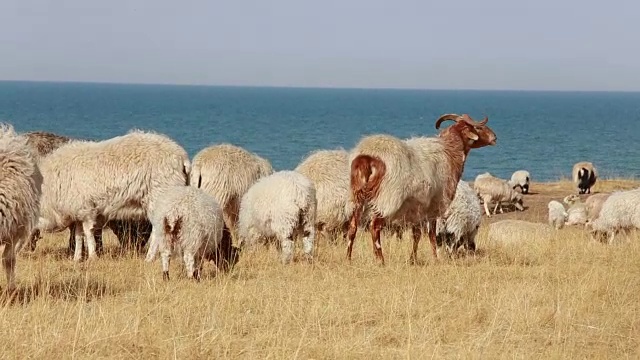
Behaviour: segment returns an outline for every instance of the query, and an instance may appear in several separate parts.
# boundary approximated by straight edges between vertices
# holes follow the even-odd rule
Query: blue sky
[[[457,89],[616,90],[640,90],[640,20],[640,1],[546,0],[527,1],[487,0],[483,1],[333,0],[311,1],[304,0],[234,1],[199,0],[169,1],[110,0],[106,1],[68,0],[7,0],[0,3],[0,80],[43,80],[189,84]]]

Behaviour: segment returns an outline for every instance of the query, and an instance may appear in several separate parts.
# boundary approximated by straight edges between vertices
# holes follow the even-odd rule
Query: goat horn
[[[485,115],[484,119],[481,121],[480,122],[481,125],[485,125],[488,121],[488,117]]]
[[[457,122],[460,117],[460,115],[456,114],[444,114],[438,118],[435,124],[435,128],[438,130],[442,122],[449,120],[455,121]]]

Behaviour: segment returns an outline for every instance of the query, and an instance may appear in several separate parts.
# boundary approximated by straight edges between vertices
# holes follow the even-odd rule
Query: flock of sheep
[[[487,126],[488,118],[477,122],[467,115],[444,114],[435,122],[437,130],[444,121],[454,122],[436,136],[401,139],[384,134],[364,136],[352,150],[320,150],[311,154],[294,169],[274,172],[268,160],[235,145],[221,144],[204,148],[191,159],[180,145],[163,134],[137,130],[103,141],[76,139],[45,132],[16,133],[11,125],[2,124],[0,132],[0,241],[5,245],[2,257],[9,289],[14,288],[16,254],[28,243],[33,251],[42,232],[70,231],[69,248],[75,262],[81,260],[84,246],[89,260],[102,254],[102,228],[111,227],[123,247],[132,243],[139,251],[149,243],[145,261],[152,262],[160,252],[164,280],[169,280],[169,262],[172,255],[181,256],[189,278],[199,279],[204,261],[213,261],[221,271],[237,264],[242,248],[275,242],[284,265],[293,260],[295,239],[301,239],[304,258],[313,261],[315,239],[318,234],[334,240],[340,233],[347,244],[347,256],[350,261],[357,229],[369,229],[375,256],[384,264],[380,232],[387,227],[411,228],[413,235],[413,245],[409,260],[416,262],[418,245],[423,233],[428,234],[433,255],[438,258],[437,246],[445,245],[449,254],[462,248],[473,251],[484,205],[485,214],[490,217],[489,204],[496,203],[493,213],[509,202],[524,211],[522,194],[528,194],[530,178],[527,171],[517,171],[508,182],[486,173],[478,176],[473,187],[460,179],[470,150],[496,144],[496,134]],[[583,221],[597,231],[615,231],[623,224],[640,227],[640,190],[603,195],[595,194],[583,205],[576,196],[567,198],[572,207],[567,210],[558,201],[549,203],[549,222],[556,227]],[[595,169],[590,163],[579,163],[573,170],[580,193],[588,192],[598,177]],[[621,210],[635,209],[628,218],[620,218]],[[629,196],[635,196],[636,202],[626,202]]]

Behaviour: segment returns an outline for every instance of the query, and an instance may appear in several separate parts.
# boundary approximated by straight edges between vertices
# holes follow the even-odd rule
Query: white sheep
[[[201,189],[188,186],[172,186],[156,191],[150,205],[150,217],[152,225],[151,245],[145,261],[150,262],[155,259],[155,249],[160,249],[163,274],[163,280],[169,280],[169,266],[171,254],[176,252],[182,255],[188,278],[200,279],[203,264],[204,260],[213,260],[220,269],[225,269],[235,264],[238,258],[238,250],[232,247],[230,233],[225,229],[221,207],[213,197]]]
[[[575,194],[567,195],[562,201],[570,206],[567,210],[567,217],[565,225],[569,226],[572,225],[583,225],[588,221],[587,210],[586,205],[582,202],[579,196]]]
[[[61,231],[76,223],[75,236],[76,242],[74,260],[80,261],[83,237],[86,238],[89,258],[96,257],[95,241],[92,230],[111,218],[141,220],[148,217],[148,205],[151,194],[161,186],[180,185],[187,186],[190,163],[187,153],[182,147],[166,136],[154,133],[134,130],[125,135],[99,142],[83,141],[68,142],[41,160],[41,170],[43,177],[40,220],[38,227],[41,231]]]
[[[371,230],[375,256],[384,264],[384,259],[380,238],[380,232],[385,222],[392,223],[399,219],[412,227],[414,243],[410,258],[411,263],[415,263],[417,258],[417,248],[423,228],[427,227],[433,255],[437,259],[436,222],[437,218],[442,217],[452,201],[468,154],[471,149],[495,144],[496,138],[495,134],[486,124],[487,118],[480,122],[476,122],[467,115],[447,114],[440,117],[436,122],[436,130],[444,120],[453,120],[455,124],[445,129],[436,137],[417,137],[405,140],[388,135],[372,135],[364,137],[350,153],[350,167],[352,200],[355,206],[349,227],[348,238],[347,258],[351,260],[352,249],[361,215],[364,209],[368,209],[371,217]]]
[[[445,216],[446,220],[441,218],[437,220],[436,230],[438,243],[446,243],[448,252],[452,253],[462,246],[471,251],[475,251],[476,247],[475,240],[482,218],[482,208],[479,200],[475,192],[467,182],[460,180],[457,186],[457,190],[453,200],[450,205]]]
[[[596,182],[598,175],[597,168],[590,162],[579,162],[574,165],[572,171],[572,177],[573,181],[577,187],[579,194],[590,193],[592,188]]]
[[[599,215],[601,211],[602,207],[604,203],[612,193],[598,193],[590,196],[585,200],[585,205],[587,213],[587,221],[592,221],[596,219]]]
[[[315,235],[315,227],[317,206],[316,199],[316,191],[312,181],[300,173],[293,171],[279,171],[260,179],[246,192],[241,201],[238,225],[240,246],[248,245],[253,246],[260,240],[270,241],[275,239],[280,246],[282,264],[287,264],[292,260],[293,256],[294,239],[302,236],[303,251],[306,256],[307,260],[312,260]]]
[[[640,188],[636,189],[623,191],[616,191],[610,194],[610,195],[603,204],[599,216],[594,220],[586,224],[586,227],[590,232],[594,239],[602,240],[605,235],[608,236],[608,244],[612,243],[617,233],[621,231],[627,231],[633,229],[640,229]]]
[[[548,220],[549,224],[557,229],[563,228],[568,215],[563,204],[555,200],[553,200],[548,203]]]
[[[216,199],[222,208],[225,224],[235,236],[241,198],[252,185],[259,179],[274,172],[269,161],[240,147],[230,144],[220,144],[206,148],[198,152],[193,159],[190,181],[190,186],[201,188]]]
[[[313,152],[297,166],[295,170],[310,179],[314,184],[316,191],[317,207],[316,228],[318,232],[326,231],[333,239],[340,230],[345,238],[349,220],[353,212],[353,204],[350,200],[350,182],[348,152],[342,149],[334,150],[321,150]]]
[[[17,135],[12,125],[8,124],[0,124],[0,182],[0,244],[4,245],[2,260],[7,280],[7,288],[10,292],[15,289],[15,274],[16,254],[27,242],[38,221],[42,178],[35,159],[24,137]]]
[[[530,173],[525,170],[518,170],[513,173],[509,182],[512,188],[520,187],[523,194],[528,194],[529,190],[530,182]]]
[[[524,211],[522,194],[514,190],[507,181],[491,176],[477,176],[474,182],[474,189],[483,202],[486,215],[489,217],[491,216],[488,206],[493,200],[497,203],[493,210],[493,214],[496,214],[498,208],[500,208],[500,212],[503,213],[502,202],[513,203],[517,210]]]

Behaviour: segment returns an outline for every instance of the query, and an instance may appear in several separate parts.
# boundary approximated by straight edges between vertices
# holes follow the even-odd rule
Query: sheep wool
[[[566,219],[568,215],[563,204],[555,200],[553,200],[548,203],[548,219],[549,225],[553,226],[556,229],[560,229],[564,227]]]
[[[613,242],[616,234],[621,230],[640,229],[640,188],[626,191],[616,191],[610,194],[610,195],[603,204],[599,216],[593,221],[588,223],[587,227],[594,238],[601,240],[603,236],[607,236],[609,245]]]
[[[312,181],[305,176],[295,171],[279,171],[258,180],[247,192],[243,197],[241,202],[238,225],[239,230],[240,246],[253,246],[260,240],[270,241],[274,239],[280,243],[281,258],[282,264],[288,264],[293,258],[294,240],[302,235],[303,251],[308,260],[312,260],[315,235],[315,227],[317,206],[316,197],[316,190]]]
[[[452,202],[446,214],[446,220],[440,218],[437,222],[436,231],[441,242],[445,242],[448,250],[450,254],[461,246],[473,251],[476,249],[475,240],[482,218],[482,208],[479,200],[475,192],[467,182],[461,180],[458,184],[456,193]]]

